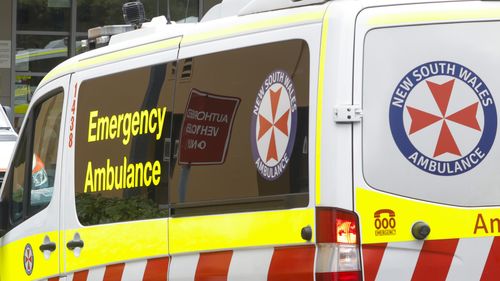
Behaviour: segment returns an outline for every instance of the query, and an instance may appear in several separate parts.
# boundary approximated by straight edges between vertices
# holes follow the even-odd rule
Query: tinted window
[[[129,71],[85,81],[81,84],[78,94],[78,102],[75,150],[75,184],[76,206],[79,220],[82,224],[87,225],[155,218],[167,216],[168,210],[167,174],[169,161],[165,148],[169,142],[173,82],[174,78],[170,64],[163,64]]]
[[[173,124],[172,156],[176,161],[176,165],[172,166],[169,196],[175,215],[200,214],[306,206],[308,202],[308,143],[309,81],[309,52],[307,44],[301,40],[289,41],[239,49],[181,60],[178,64],[179,74],[176,90]]]

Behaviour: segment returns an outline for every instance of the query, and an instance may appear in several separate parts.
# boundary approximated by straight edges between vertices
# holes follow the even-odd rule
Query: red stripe
[[[489,254],[484,267],[481,279],[481,281],[485,281],[498,280],[500,275],[500,237],[495,237],[491,246]]]
[[[195,281],[212,281],[216,280],[218,281],[227,280],[228,271],[232,256],[233,252],[231,251],[222,251],[224,252],[201,253],[199,259],[195,275]]]
[[[59,281],[59,277],[51,277],[53,278],[49,278],[48,281]]]
[[[125,265],[124,263],[120,263],[122,264],[117,264],[106,266],[106,268],[103,280],[106,281],[121,281]]]
[[[315,247],[311,245],[312,246],[275,248],[271,262],[268,275],[268,281],[314,281],[314,269]]]
[[[73,281],[87,281],[87,279],[89,271],[87,270],[79,272],[75,272],[73,277]]]
[[[412,281],[426,281],[431,280],[435,281],[446,280],[447,275],[450,268],[459,239],[450,239],[448,240],[433,240],[425,241],[420,253],[413,275]]]
[[[387,246],[387,243],[382,243],[378,244],[370,244],[362,246],[363,262],[363,270],[365,281],[374,281],[377,275],[382,259],[385,250]]]
[[[143,281],[165,281],[167,280],[167,276],[169,263],[169,257],[165,257],[163,258],[151,259],[147,261],[147,263],[143,278]]]

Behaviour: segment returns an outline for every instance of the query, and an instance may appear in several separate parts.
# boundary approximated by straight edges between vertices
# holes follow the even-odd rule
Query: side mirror
[[[2,237],[7,233],[8,221],[9,220],[8,215],[7,203],[4,201],[0,201],[0,237]]]

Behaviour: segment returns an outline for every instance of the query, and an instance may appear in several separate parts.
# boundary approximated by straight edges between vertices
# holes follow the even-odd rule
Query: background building
[[[87,38],[87,30],[92,27],[115,24],[123,24],[122,5],[128,0],[2,0],[0,4],[0,104],[11,106],[14,110],[14,126],[19,127],[24,116],[32,94],[45,74],[58,64],[70,57],[79,54],[82,50],[80,40]],[[213,6],[222,0],[170,0],[170,12],[172,20],[179,22],[188,21],[196,21]],[[167,0],[142,0],[148,18],[167,14]]]

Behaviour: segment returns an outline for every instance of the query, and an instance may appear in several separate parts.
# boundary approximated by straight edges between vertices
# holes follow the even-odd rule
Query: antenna
[[[167,21],[167,24],[171,24],[171,20],[170,7],[170,0],[167,0],[167,13],[166,17]]]

